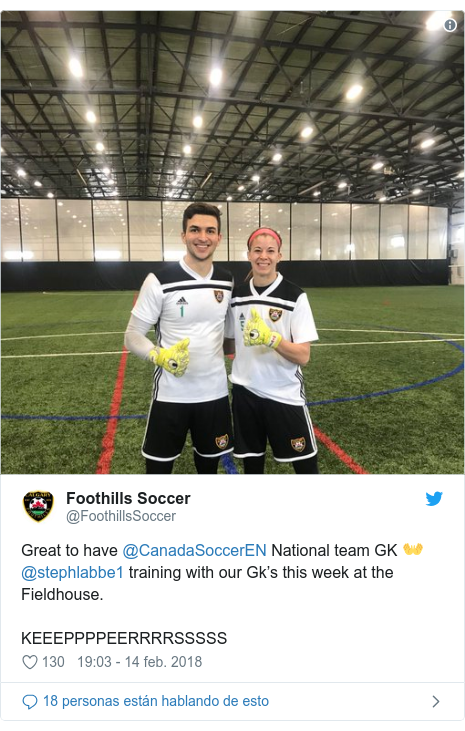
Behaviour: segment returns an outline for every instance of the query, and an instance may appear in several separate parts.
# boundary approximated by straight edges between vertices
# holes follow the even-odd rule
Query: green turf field
[[[463,473],[463,318],[463,287],[407,287],[403,288],[370,288],[316,289],[307,291],[321,340],[313,346],[310,364],[303,369],[308,402],[328,401],[395,389],[428,381],[427,385],[382,396],[310,406],[314,426],[366,472],[380,474]],[[47,473],[96,473],[108,419],[79,420],[75,417],[108,417],[121,357],[123,333],[128,320],[134,292],[77,292],[10,294],[2,295],[2,467],[6,474]],[[145,427],[144,418],[118,419],[111,468],[113,474],[144,473],[144,463],[139,451]],[[119,416],[142,416],[148,411],[151,389],[151,367],[130,354],[127,360]],[[325,474],[353,473],[337,452],[320,444],[320,470]],[[176,473],[194,472],[190,447],[186,449],[176,464]],[[293,473],[286,465],[277,465],[270,457],[267,461],[267,472]],[[69,420],[4,418],[9,416],[74,417]],[[235,468],[240,474],[242,465],[236,460]],[[452,377],[440,378],[454,370]]]

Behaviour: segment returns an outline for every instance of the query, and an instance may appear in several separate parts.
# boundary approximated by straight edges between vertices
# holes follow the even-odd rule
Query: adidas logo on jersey
[[[182,297],[177,301],[176,305],[186,305],[188,304],[187,300],[183,297]]]
[[[244,330],[245,322],[245,316],[242,312],[239,317],[240,327],[242,332]]]

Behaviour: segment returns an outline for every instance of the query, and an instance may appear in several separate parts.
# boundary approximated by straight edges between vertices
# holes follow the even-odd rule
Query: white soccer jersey
[[[167,348],[186,337],[190,338],[189,350],[190,360],[185,374],[178,379],[160,367],[155,368],[153,398],[163,401],[181,403],[195,403],[220,399],[228,394],[227,381],[224,362],[223,347],[225,319],[231,298],[232,286],[232,276],[230,272],[214,265],[207,277],[202,277],[191,269],[182,261],[163,267],[157,275],[149,274],[143,284],[132,314],[150,325],[156,325],[157,342],[160,347]]]
[[[261,317],[272,330],[278,332],[287,340],[297,343],[316,341],[318,337],[311,309],[306,295],[299,287],[284,279],[279,273],[277,278],[262,294],[258,294],[251,280],[234,288],[226,331],[226,337],[235,337],[236,356],[233,363],[231,382],[245,387],[259,396],[289,404],[301,405],[306,403],[302,373],[299,366],[287,360],[273,349],[263,346],[245,346],[243,342],[243,332],[245,324],[251,316],[251,309],[255,308]]]

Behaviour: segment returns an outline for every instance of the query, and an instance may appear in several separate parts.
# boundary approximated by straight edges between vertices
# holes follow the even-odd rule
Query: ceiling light
[[[58,202],[58,206],[63,206],[63,202],[59,201],[61,202]]]
[[[34,186],[38,188],[42,187],[42,183],[40,181],[36,180],[35,182],[34,180]]]
[[[321,191],[315,191],[314,193],[313,191],[313,196],[316,197],[321,195]]]
[[[337,189],[343,189],[347,187],[347,182],[343,181],[339,183],[337,187],[339,188]]]
[[[219,86],[222,80],[222,70],[219,68],[213,68],[211,72],[210,73],[210,84],[213,86]]]
[[[363,87],[360,85],[356,84],[351,87],[346,93],[346,96],[345,94],[347,100],[353,100],[357,98],[361,93],[363,91]]]
[[[86,116],[87,121],[92,124],[96,123],[97,119],[95,114],[93,111],[89,110],[90,111],[87,111],[85,116]]]
[[[260,176],[258,175],[253,175],[252,177],[252,181],[258,183],[260,180]]]
[[[54,193],[50,191],[50,192],[47,193],[47,197],[50,198],[54,198]]]
[[[457,176],[459,179],[463,179],[464,177],[464,172],[463,170],[459,172]]]
[[[232,196],[228,196],[226,200],[229,202],[232,201]]]
[[[427,138],[421,142],[420,146],[422,149],[426,149],[434,145],[435,144],[435,140],[432,138]]]
[[[243,185],[239,185],[238,187],[238,191],[243,191],[245,188],[245,186]]]
[[[83,71],[82,67],[80,63],[77,59],[74,58],[69,61],[68,67],[71,72],[75,77],[80,78],[83,76]]]
[[[192,150],[191,146],[188,144],[186,144],[183,148],[184,155],[185,154],[187,155],[191,154]]]
[[[301,130],[300,135],[301,137],[305,139],[309,137],[312,133],[313,132],[313,128],[309,126],[307,126]]]
[[[379,198],[379,202],[381,203],[386,201],[387,199],[387,197],[385,196],[383,196]]]
[[[420,188],[416,188],[411,191],[412,196],[413,195],[418,195],[423,192],[422,191]]]
[[[446,20],[452,16],[452,11],[436,11],[430,16],[426,22],[426,26],[427,30],[433,31],[437,30],[443,26],[445,20]]]
[[[75,219],[78,217],[75,215],[73,215],[72,218]]]
[[[373,164],[371,169],[376,171],[377,170],[381,170],[379,169],[383,168],[384,163],[380,161],[378,161]]]
[[[196,129],[200,129],[203,125],[203,120],[202,116],[198,115],[196,115],[193,119],[193,125]]]
[[[184,172],[182,169],[178,169],[176,172],[176,176],[179,177],[183,176]]]
[[[22,168],[18,168],[17,171],[18,178],[19,177],[26,177],[27,174],[26,173]]]
[[[102,171],[107,177],[110,173],[110,169],[108,167],[104,167]]]
[[[108,181],[107,181],[109,185],[113,185],[112,186],[116,184],[116,181],[112,179],[108,179]]]
[[[97,142],[95,146],[95,149],[99,152],[101,152],[105,150],[105,148],[102,142]]]
[[[1,150],[1,154],[4,154],[5,152],[4,148],[2,146],[0,149]]]
[[[282,158],[282,154],[280,153],[275,153],[272,158],[272,161],[275,162],[279,162]]]

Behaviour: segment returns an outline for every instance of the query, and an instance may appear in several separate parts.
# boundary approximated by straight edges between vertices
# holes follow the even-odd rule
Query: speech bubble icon
[[[27,706],[29,711],[30,710],[37,704],[38,700],[36,696],[31,694],[23,696],[23,704]]]

